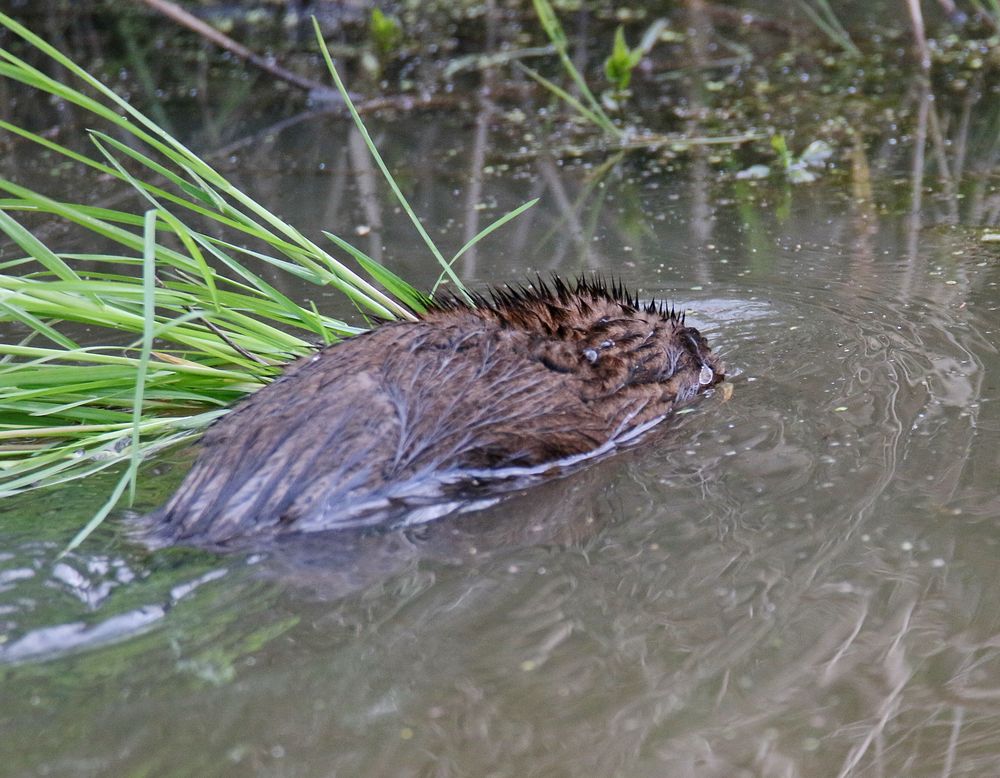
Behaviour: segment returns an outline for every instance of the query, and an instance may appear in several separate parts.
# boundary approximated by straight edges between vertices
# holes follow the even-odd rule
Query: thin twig
[[[201,322],[228,346],[247,359],[262,365],[273,367],[273,364],[242,347],[234,341],[223,331],[215,325],[207,318],[203,316],[200,318]],[[194,313],[195,309],[185,305],[185,309],[189,312]]]
[[[289,71],[259,55],[204,22],[169,0],[138,0],[149,7],[203,37],[218,46],[249,62],[255,66],[276,77],[306,91],[328,95],[336,99],[336,93],[326,85]]]

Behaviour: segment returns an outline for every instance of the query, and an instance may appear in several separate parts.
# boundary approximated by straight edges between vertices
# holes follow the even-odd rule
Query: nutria
[[[294,362],[281,378],[241,402],[206,432],[195,464],[172,498],[146,520],[151,543],[181,542],[213,547],[257,545],[274,536],[363,527],[388,527],[424,521],[472,504],[499,484],[567,466],[613,449],[663,419],[675,408],[723,379],[723,368],[698,331],[685,325],[684,317],[660,303],[641,304],[620,285],[581,279],[573,287],[557,279],[528,288],[494,290],[467,304],[454,297],[435,302],[414,321],[390,322]]]

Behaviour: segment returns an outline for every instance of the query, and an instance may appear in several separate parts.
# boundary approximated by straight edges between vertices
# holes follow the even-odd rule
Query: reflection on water
[[[224,558],[177,549],[147,555],[106,528],[78,553],[57,560],[58,549],[101,493],[101,483],[10,503],[0,546],[0,763],[13,774],[534,775],[991,775],[1000,759],[1000,622],[995,563],[1000,542],[997,256],[969,229],[997,222],[993,148],[970,143],[981,124],[931,118],[944,109],[918,93],[916,133],[806,188],[737,181],[698,164],[667,169],[650,160],[562,167],[551,161],[490,176],[482,136],[446,122],[384,126],[381,140],[447,252],[496,214],[539,194],[543,202],[464,259],[471,283],[520,281],[532,273],[601,271],[618,275],[644,295],[677,299],[734,370],[732,398],[710,397],[629,451],[480,512],[389,535],[344,535],[328,546],[287,547],[277,558]],[[238,153],[245,184],[312,234],[322,227],[355,234],[365,249],[425,287],[436,278],[355,143],[335,144],[345,127],[318,115]],[[312,174],[281,175],[277,155],[316,153]],[[171,473],[146,478],[149,504],[181,476],[184,456]],[[935,147],[934,124],[959,132]]]

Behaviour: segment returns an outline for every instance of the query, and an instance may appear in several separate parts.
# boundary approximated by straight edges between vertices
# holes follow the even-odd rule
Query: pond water
[[[494,217],[537,195],[541,203],[470,253],[461,271],[471,286],[520,282],[537,274],[612,273],[645,296],[676,301],[728,362],[732,396],[717,392],[619,456],[517,495],[487,510],[396,533],[350,537],[282,559],[223,557],[180,548],[149,553],[128,540],[120,513],[74,553],[57,557],[69,538],[106,499],[113,477],[6,500],[0,510],[0,773],[9,775],[540,776],[979,776],[996,774],[1000,763],[1000,488],[1000,262],[979,228],[996,223],[1000,211],[993,143],[938,146],[954,177],[941,185],[926,126],[854,154],[810,185],[741,181],[696,153],[677,163],[642,157],[561,164],[547,159],[512,165],[486,154],[490,124],[416,116],[374,126],[379,142],[447,254]],[[232,152],[234,177],[310,234],[326,227],[356,237],[369,252],[420,286],[432,285],[437,272],[407,223],[389,202],[355,136],[338,120],[316,114]],[[181,479],[190,452],[179,451],[146,469],[138,507],[150,509]],[[964,138],[996,136],[992,117],[972,114]]]

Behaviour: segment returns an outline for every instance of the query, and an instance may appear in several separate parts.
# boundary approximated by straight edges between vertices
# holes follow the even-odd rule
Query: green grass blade
[[[176,216],[162,208],[158,208],[158,213],[161,220],[168,225],[181,241],[185,249],[195,262],[208,291],[208,296],[213,308],[218,312],[220,308],[218,297],[218,291],[215,281],[214,273],[206,261],[202,252],[198,246],[192,232]]]
[[[319,334],[323,328],[322,321],[313,317],[310,311],[297,304],[262,278],[245,267],[215,245],[201,236],[196,237],[204,249],[248,281],[268,298],[281,305],[288,314],[298,320],[300,327]],[[330,278],[331,283],[340,283],[339,289],[353,299],[352,294],[362,297],[356,290],[338,279]],[[377,305],[376,310],[388,319],[394,318],[393,313]],[[364,298],[367,302],[371,303],[370,299]]]
[[[98,148],[109,160],[124,180],[131,184],[137,191],[154,205],[163,222],[169,226],[180,240],[196,264],[206,284],[213,307],[218,310],[217,290],[211,269],[208,266],[189,229],[161,205],[152,194],[145,189],[142,183],[129,174],[110,154],[101,141],[106,142],[134,159],[141,161],[156,172],[167,177],[181,187],[187,185],[180,178],[171,177],[171,173],[142,155],[129,149],[105,134],[92,131],[90,136]],[[144,268],[146,263],[145,256],[148,251],[154,251],[154,260],[156,247],[155,234],[155,218],[152,225],[152,243],[150,243],[150,235],[149,216],[148,211],[145,217],[144,250]]]
[[[44,362],[55,360],[63,360],[71,357],[74,362],[81,362],[89,364],[114,364],[135,367],[135,359],[102,353],[108,347],[86,347],[70,353],[60,349],[0,343],[0,354],[34,358]],[[221,382],[232,382],[247,383],[252,377],[237,371],[193,363],[158,363],[158,369],[187,374],[205,376]],[[18,370],[23,363],[18,363]]]
[[[430,302],[428,296],[421,292],[388,269],[351,244],[330,232],[324,231],[324,234],[340,248],[354,258],[369,275],[417,313],[426,310]]]
[[[119,116],[113,110],[105,108],[98,103],[99,115],[111,115],[113,123],[127,127],[128,131],[155,147],[166,147],[172,149],[210,171],[217,176],[213,170],[203,162],[191,151],[109,88],[43,39],[4,13],[0,12],[0,24],[23,39],[36,49],[45,54],[115,104],[117,108],[145,127],[148,133],[136,126],[127,119]],[[53,84],[63,92],[69,91],[80,97],[85,97],[80,93],[53,81],[25,63],[17,61],[26,71],[41,76],[43,80]],[[13,61],[14,57],[4,57]]]
[[[533,5],[545,32],[555,47],[563,67],[590,106],[587,112],[594,117],[593,122],[606,132],[620,139],[625,135],[609,118],[579,72],[569,56],[566,35],[551,4],[546,0],[533,0]]]
[[[176,174],[168,168],[142,153],[113,138],[105,133],[95,130],[89,130],[91,139],[99,148],[106,158],[111,158],[103,144],[110,146],[125,155],[138,162],[151,171],[169,181],[187,194],[199,200],[202,204],[212,207],[218,208],[218,204],[215,199],[202,188],[194,186]],[[133,177],[129,176],[130,182],[136,188],[143,192],[143,187],[138,185]],[[116,168],[120,174],[124,174],[123,168],[116,164]],[[198,184],[204,184],[198,179]]]
[[[60,554],[59,559],[79,546],[98,527],[117,504],[127,486],[133,481],[135,474],[133,468],[129,467],[119,480],[108,499],[104,504],[90,520],[70,541]]]
[[[534,80],[570,106],[588,121],[604,131],[612,132],[601,117],[582,104],[579,100],[556,84],[522,63],[514,64]],[[615,132],[619,128],[614,127]]]
[[[453,263],[467,251],[491,233],[535,205],[541,198],[535,198],[524,203],[520,206],[512,211],[500,217],[478,233],[459,249],[459,251],[452,257],[451,262]]]
[[[157,210],[148,210],[145,214],[143,265],[143,331],[142,344],[138,366],[133,407],[133,419],[129,492],[129,503],[134,502],[135,484],[138,467],[142,460],[140,448],[140,424],[142,420],[143,396],[152,348],[155,311],[155,278],[156,262],[155,257]]]
[[[0,128],[42,147],[95,169],[107,175],[117,176],[116,172],[111,168],[89,157],[35,133],[30,132],[8,122],[0,120]]]
[[[15,243],[52,273],[63,280],[79,280],[77,274],[60,258],[47,247],[30,232],[3,210],[0,210],[0,227]]]
[[[534,198],[496,220],[478,233],[459,249],[449,262],[450,265],[455,263],[463,254],[494,231],[513,219],[536,204],[540,198]],[[438,278],[432,290],[432,292],[437,290],[444,278],[443,272]]]
[[[848,33],[836,17],[829,5],[823,0],[817,0],[820,10],[819,12],[811,6],[807,0],[796,0],[797,4],[813,23],[817,27],[835,43],[853,56],[860,56],[861,52],[853,42]]]
[[[457,290],[471,303],[472,299],[464,285],[446,261],[399,188],[369,134],[334,64],[317,20],[314,16],[313,23],[316,37],[328,69],[345,103],[360,134],[397,200],[408,216],[426,245],[456,286]]]
[[[542,0],[534,0],[533,4],[537,15],[544,30],[557,50],[564,50],[567,46],[567,39],[565,33],[551,4]]]

